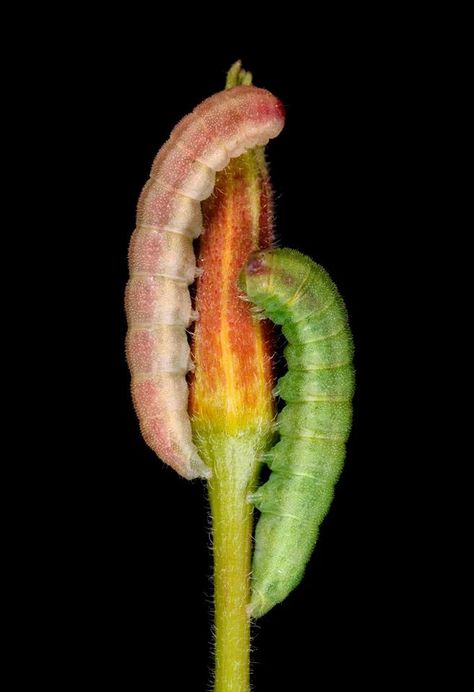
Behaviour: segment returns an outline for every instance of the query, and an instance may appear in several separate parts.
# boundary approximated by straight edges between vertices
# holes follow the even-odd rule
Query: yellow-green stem
[[[211,465],[213,475],[209,483],[209,490],[212,518],[212,527],[214,558],[215,642],[215,692],[250,692],[250,621],[247,614],[250,592],[252,523],[252,506],[248,501],[248,495],[255,486],[259,455],[267,438],[261,434],[241,433],[236,436],[216,433],[207,439],[212,439],[212,447],[201,442],[200,449],[207,463]]]
[[[216,482],[210,493],[213,521],[215,616],[215,692],[249,692],[249,682],[250,625],[246,610],[249,598],[250,551],[252,512],[241,490],[237,487],[232,478],[225,478]]]

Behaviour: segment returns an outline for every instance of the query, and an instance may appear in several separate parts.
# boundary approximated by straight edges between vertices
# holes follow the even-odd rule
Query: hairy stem
[[[214,471],[209,484],[209,489],[212,519],[214,562],[215,636],[215,692],[250,692],[250,621],[247,611],[250,594],[251,549],[252,531],[252,506],[248,501],[248,495],[255,486],[257,470],[257,459],[260,452],[262,436],[244,433],[237,436],[219,435],[214,436],[212,449],[206,445],[205,458]]]
[[[246,610],[249,599],[250,549],[252,518],[252,512],[245,495],[232,477],[225,477],[220,481],[216,482],[210,493],[213,522],[214,548],[215,627],[215,692],[249,692],[249,683],[250,625]]]

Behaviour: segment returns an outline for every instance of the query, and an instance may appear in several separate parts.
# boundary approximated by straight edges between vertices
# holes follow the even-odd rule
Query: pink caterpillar
[[[192,242],[203,231],[200,202],[210,196],[214,187],[216,171],[222,170],[232,158],[257,145],[263,145],[280,133],[284,123],[284,112],[281,103],[268,91],[251,86],[238,86],[212,95],[178,123],[154,160],[150,177],[141,194],[138,205],[136,229],[132,235],[129,252],[130,279],[126,291],[126,309],[129,328],[127,336],[127,357],[132,377],[132,395],[144,439],[160,458],[186,478],[208,477],[211,473],[199,456],[192,440],[191,426],[187,410],[188,390],[185,375],[193,367],[185,329],[197,316],[192,309],[188,285],[194,281],[196,274],[195,259]]]

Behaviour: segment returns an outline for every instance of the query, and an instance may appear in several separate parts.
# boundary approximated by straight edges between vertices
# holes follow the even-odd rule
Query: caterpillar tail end
[[[207,480],[211,478],[212,472],[210,468],[205,464],[197,453],[191,457],[189,464],[190,474],[189,479],[202,478]]]
[[[247,616],[253,619],[257,619],[266,614],[275,604],[274,602],[267,599],[263,593],[256,589],[253,589],[252,594],[251,600],[247,608]]]

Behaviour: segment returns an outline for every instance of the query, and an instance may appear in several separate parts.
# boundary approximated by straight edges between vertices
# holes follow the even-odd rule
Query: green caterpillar
[[[351,401],[354,389],[353,348],[346,310],[342,299],[326,271],[305,255],[290,249],[274,249],[251,254],[239,277],[239,286],[267,317],[281,326],[288,343],[284,353],[289,371],[279,380],[277,390],[287,404],[276,419],[280,440],[264,457],[271,470],[270,478],[249,498],[261,512],[256,529],[252,576],[252,597],[249,610],[254,618],[260,617],[285,598],[300,582],[318,536],[319,527],[329,509],[335,484],[342,469],[345,453],[345,444],[351,428],[352,408]]]

